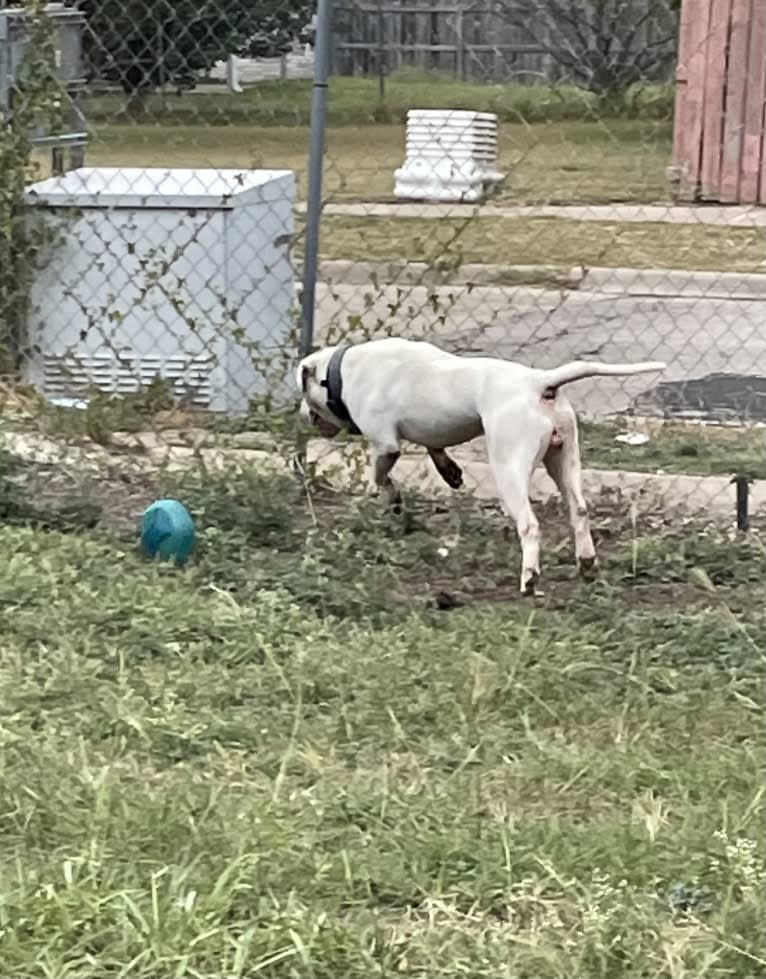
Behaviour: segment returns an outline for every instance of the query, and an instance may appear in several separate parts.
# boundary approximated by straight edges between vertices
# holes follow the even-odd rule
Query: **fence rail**
[[[333,72],[342,75],[388,73],[404,68],[445,72],[463,79],[506,80],[510,77],[541,76],[553,78],[556,66],[543,47],[515,31],[502,27],[498,35],[498,16],[489,9],[483,10],[467,9],[460,5],[446,5],[405,7],[401,4],[354,4],[336,9],[336,27],[333,37]],[[489,36],[497,39],[491,43],[485,42]]]
[[[572,37],[576,46],[582,43],[584,33],[596,26],[601,34],[597,44],[609,43],[616,24],[605,15],[608,6],[602,5],[599,24],[580,33],[571,17],[567,17],[559,6],[540,0],[536,14],[524,0],[511,0],[501,5],[408,3],[384,2],[378,4],[366,2],[338,4],[333,37],[333,70],[340,75],[383,73],[405,68],[442,71],[460,78],[496,81],[539,79],[558,81],[568,79],[567,65],[572,51]],[[653,0],[635,0],[632,5],[636,27],[630,42],[635,52],[661,45],[675,30],[675,15],[669,5],[655,4]],[[666,77],[667,65],[658,61],[657,76]],[[587,16],[588,4],[583,4],[583,17]]]

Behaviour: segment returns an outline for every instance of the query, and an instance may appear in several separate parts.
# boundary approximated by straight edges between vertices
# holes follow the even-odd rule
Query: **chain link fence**
[[[457,354],[495,356],[546,368],[574,359],[666,361],[664,376],[582,382],[571,393],[583,422],[583,455],[588,493],[614,492],[657,512],[735,520],[735,477],[748,486],[753,520],[763,504],[763,479],[766,402],[763,271],[766,221],[757,207],[680,204],[673,144],[674,66],[667,52],[678,46],[678,5],[672,3],[594,4],[576,21],[565,5],[539,0],[492,10],[508,34],[523,19],[550,67],[530,83],[487,84],[472,74],[422,70],[419,61],[346,65],[338,52],[373,14],[365,7],[337,10],[332,49],[333,73],[324,125],[322,200],[312,345],[393,335],[427,339]],[[316,18],[301,3],[170,5],[166,0],[90,1],[78,5],[26,3],[1,8],[0,64],[5,170],[2,252],[4,443],[39,488],[63,479],[73,495],[107,492],[105,471],[135,474],[136,499],[111,488],[126,528],[159,486],[156,475],[169,467],[290,464],[296,443],[294,368],[298,357],[308,177]],[[317,473],[360,472],[360,444],[340,437],[333,442],[311,437],[307,457]],[[420,146],[410,110],[461,110],[466,132]],[[478,119],[497,129],[484,164],[499,175],[455,192],[455,174],[466,175]],[[455,450],[472,493],[495,498],[482,439]],[[401,8],[416,50],[428,21],[437,49],[443,24],[454,30],[454,11]],[[408,453],[396,470],[413,491],[431,497],[438,487],[418,452]],[[476,26],[487,11],[466,7],[460,11]],[[541,473],[534,492],[549,496],[552,488]],[[86,469],[103,490],[77,484]],[[284,68],[303,58],[299,79]],[[393,10],[382,10],[384,25],[397,21]]]
[[[683,64],[668,56],[679,44],[678,4],[596,4],[577,9],[538,0],[532,4],[507,4],[491,12],[511,32],[523,22],[546,60],[533,85],[475,84],[464,71],[423,72],[433,55],[452,56],[440,43],[454,27],[455,12],[426,5],[386,10],[377,23],[369,4],[345,8],[333,41],[343,72],[368,72],[368,78],[332,78],[322,233],[317,343],[390,334],[427,339],[458,354],[490,355],[546,368],[573,359],[667,362],[664,376],[582,382],[569,392],[584,423],[583,457],[590,494],[617,488],[639,508],[733,522],[747,484],[755,513],[763,506],[763,486],[747,482],[763,476],[765,441],[762,318],[765,221],[750,192],[737,120],[748,108],[723,92],[720,57],[736,40],[750,55],[728,89],[750,92],[755,118],[763,97],[761,26],[756,21],[723,26],[687,33]],[[695,59],[711,66],[695,96],[705,102],[705,138],[711,143],[719,125],[733,151],[728,196],[720,182],[701,179],[691,194],[678,186],[679,134],[694,129],[695,121],[673,124],[674,110]],[[455,453],[474,491],[491,499],[496,492],[479,439]],[[492,113],[497,120],[498,160],[471,162],[469,146],[480,147],[482,121],[469,113]],[[420,38],[421,44],[405,45],[408,67],[391,72],[384,38],[400,29]],[[415,454],[396,465],[403,478],[436,491],[439,479]],[[353,108],[343,103],[365,85],[377,120],[350,131]],[[482,165],[504,174],[503,182],[462,180],[471,169],[474,180]],[[444,110],[444,119],[426,124],[406,114],[412,109]],[[694,151],[713,162],[728,152],[719,140]],[[542,473],[534,491],[546,498],[554,489]],[[497,25],[484,39],[501,51]],[[481,19],[488,11],[474,6],[462,13]],[[762,140],[762,122],[756,118],[752,139]],[[327,458],[328,448],[320,441],[316,458]]]

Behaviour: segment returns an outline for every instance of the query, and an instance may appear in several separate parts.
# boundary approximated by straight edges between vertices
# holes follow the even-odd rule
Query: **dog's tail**
[[[626,364],[613,364],[584,361],[574,361],[553,369],[540,371],[540,377],[544,391],[554,391],[561,386],[582,379],[597,376],[623,376],[662,371],[667,367],[664,362],[643,362],[630,365]]]

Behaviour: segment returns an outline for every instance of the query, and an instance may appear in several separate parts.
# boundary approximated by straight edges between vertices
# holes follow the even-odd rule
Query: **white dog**
[[[664,370],[663,362],[616,365],[577,361],[549,370],[534,369],[516,363],[487,357],[459,357],[428,343],[388,337],[355,345],[324,348],[305,357],[298,366],[297,379],[302,395],[301,416],[330,438],[343,428],[368,438],[374,453],[374,481],[391,506],[400,500],[389,474],[400,456],[403,439],[425,447],[444,481],[454,489],[462,484],[462,470],[444,450],[485,434],[490,465],[507,512],[515,521],[522,548],[521,592],[533,595],[539,575],[540,529],[528,497],[533,470],[542,461],[568,505],[579,569],[586,575],[595,571],[596,557],[583,490],[576,415],[569,401],[558,390],[567,383],[592,376],[627,375]]]

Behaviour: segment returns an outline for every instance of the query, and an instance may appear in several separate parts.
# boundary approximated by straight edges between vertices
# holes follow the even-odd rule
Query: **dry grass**
[[[629,201],[650,202],[669,198],[664,172],[670,155],[670,132],[666,123],[609,120],[602,122],[563,122],[528,125],[503,123],[500,132],[500,166],[509,176],[498,202],[532,203]],[[96,125],[87,160],[94,165],[248,167],[291,168],[299,175],[300,194],[305,194],[309,139],[307,126],[225,125],[163,125],[158,123]],[[385,200],[393,194],[393,171],[404,162],[404,125],[369,125],[329,127],[327,138],[325,194],[329,200]]]
[[[449,268],[468,263],[486,263],[502,265],[594,266],[760,272],[765,268],[762,229],[655,223],[580,222],[555,218],[521,218],[473,217],[466,219],[364,218],[329,216],[324,219],[321,245],[323,257],[337,259],[359,257],[374,261],[417,261]]]

